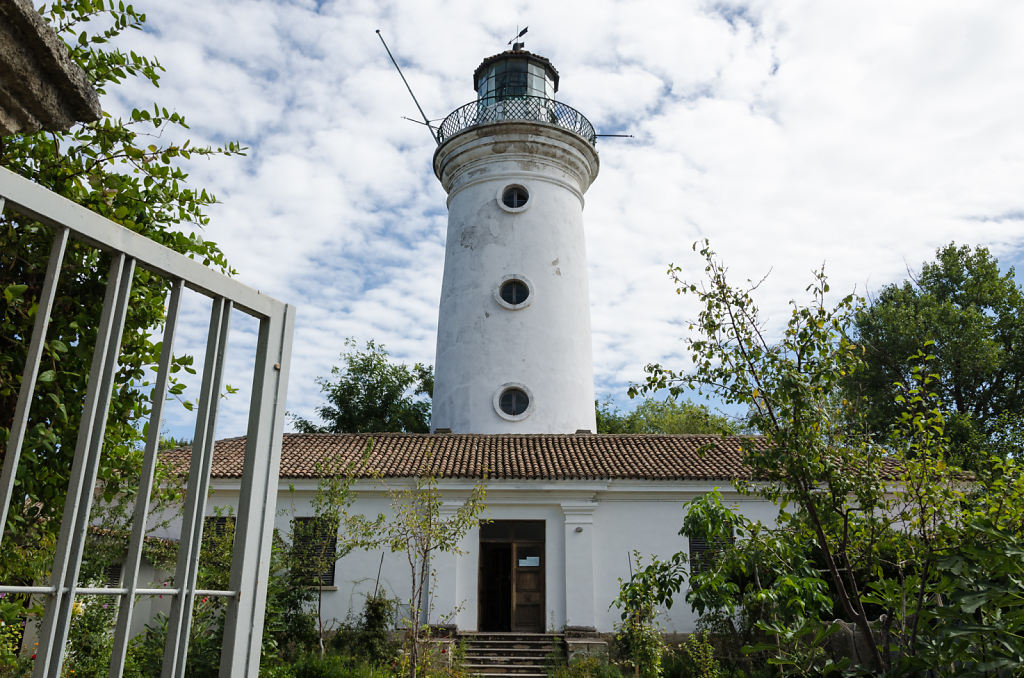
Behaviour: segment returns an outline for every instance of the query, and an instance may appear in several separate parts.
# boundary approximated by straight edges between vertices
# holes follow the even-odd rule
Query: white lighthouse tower
[[[440,125],[433,169],[448,194],[449,216],[438,328],[431,429],[456,433],[572,433],[582,430],[595,431],[593,372],[587,267],[582,214],[584,195],[599,171],[593,126],[579,112],[554,100],[559,74],[547,59],[525,51],[517,43],[514,49],[485,59],[473,74],[478,99],[452,112]]]

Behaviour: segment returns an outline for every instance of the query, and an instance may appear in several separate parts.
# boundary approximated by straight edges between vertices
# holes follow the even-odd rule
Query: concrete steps
[[[465,652],[463,667],[468,673],[485,678],[495,677],[504,678],[547,678],[548,657],[552,655],[564,656],[562,645],[563,640],[560,634],[522,633],[460,633],[458,639],[464,646]]]

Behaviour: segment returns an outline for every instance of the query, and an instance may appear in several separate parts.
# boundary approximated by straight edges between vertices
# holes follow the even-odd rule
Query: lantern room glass
[[[540,97],[548,99],[554,99],[554,84],[542,65],[523,59],[511,58],[494,62],[480,75],[478,83],[478,99],[487,104],[524,96]]]

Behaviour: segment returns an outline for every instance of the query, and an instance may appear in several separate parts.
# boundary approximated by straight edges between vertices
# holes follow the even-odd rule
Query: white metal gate
[[[7,170],[0,167],[0,210],[10,209],[49,225],[55,232],[0,480],[0,531],[6,521],[62,261],[69,239],[76,239],[111,254],[111,262],[51,577],[47,586],[7,586],[0,582],[0,592],[45,595],[45,614],[41,624],[34,677],[59,678],[76,596],[113,595],[120,597],[109,676],[122,676],[136,595],[173,596],[165,648],[163,676],[173,678],[184,676],[193,606],[196,596],[224,596],[228,601],[219,676],[241,678],[258,674],[276,500],[287,383],[295,309],[102,217]],[[135,267],[147,268],[172,282],[141,475],[121,585],[116,588],[85,588],[78,584],[114,378]],[[174,587],[140,588],[139,575],[148,509],[156,465],[163,403],[167,395],[172,346],[183,287],[212,298],[212,306],[174,583]],[[237,515],[229,590],[217,591],[195,589],[214,444],[215,423],[221,387],[230,310],[237,309],[257,319],[259,323],[239,509]]]

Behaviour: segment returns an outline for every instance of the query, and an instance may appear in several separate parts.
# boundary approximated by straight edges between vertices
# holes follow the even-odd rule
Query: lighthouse
[[[580,112],[554,99],[560,76],[547,58],[528,52],[518,42],[513,49],[484,59],[472,76],[477,99],[453,111],[440,125],[433,168],[446,192],[449,213],[438,326],[431,428],[436,432],[471,433],[572,433],[595,430],[594,393],[588,280],[583,220],[584,195],[599,171],[593,126]]]

